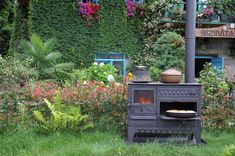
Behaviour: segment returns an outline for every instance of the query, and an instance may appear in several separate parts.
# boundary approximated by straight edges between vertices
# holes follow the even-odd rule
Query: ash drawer
[[[165,86],[163,87],[158,87],[158,98],[162,98],[166,99],[165,98],[169,99],[176,98],[181,99],[181,98],[183,99],[188,98],[186,99],[193,98],[191,99],[196,98],[200,98],[201,94],[201,86]]]

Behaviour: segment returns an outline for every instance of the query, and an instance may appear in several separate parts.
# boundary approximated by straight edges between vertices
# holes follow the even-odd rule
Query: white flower
[[[115,80],[112,74],[110,74],[109,76],[108,74],[107,80],[110,82],[115,81]]]
[[[94,62],[93,65],[98,65],[98,63],[96,62]]]
[[[98,65],[102,66],[105,65],[103,62]]]
[[[83,82],[83,86],[84,85],[88,84],[88,81],[87,80]]]

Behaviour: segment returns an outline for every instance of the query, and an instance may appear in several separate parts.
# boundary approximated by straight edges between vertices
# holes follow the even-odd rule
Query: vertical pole
[[[233,113],[235,116],[235,90],[232,90],[232,96],[233,108]]]
[[[186,17],[185,36],[186,41],[185,50],[185,83],[194,83],[195,81],[195,41],[196,23],[196,0],[186,0]]]

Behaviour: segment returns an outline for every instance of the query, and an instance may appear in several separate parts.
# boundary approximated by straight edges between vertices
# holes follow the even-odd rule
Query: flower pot
[[[160,74],[161,82],[166,83],[179,83],[181,80],[182,75],[180,71],[173,69],[169,69],[165,71]]]
[[[211,20],[209,19],[199,18],[198,17],[197,22],[209,22]]]

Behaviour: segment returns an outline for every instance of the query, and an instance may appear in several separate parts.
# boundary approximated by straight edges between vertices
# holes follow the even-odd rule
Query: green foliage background
[[[10,38],[12,29],[13,19],[13,13],[14,4],[12,0],[1,0],[0,3],[0,54],[6,54],[9,48],[10,44]]]
[[[45,39],[55,37],[58,41],[57,50],[63,53],[63,61],[71,61],[75,63],[79,66],[90,65],[90,63],[94,61],[95,53],[98,52],[124,52],[130,56],[134,53],[140,53],[142,48],[142,43],[140,31],[141,27],[139,24],[137,17],[127,17],[126,12],[125,1],[121,0],[103,0],[100,2],[101,8],[101,19],[99,23],[94,22],[91,27],[86,26],[86,22],[82,19],[77,10],[77,0],[31,0],[29,8],[29,21],[30,33],[34,32],[39,34]]]
[[[16,52],[19,44],[22,39],[28,39],[29,37],[29,32],[28,15],[28,6],[24,5],[24,6],[18,4],[18,2],[15,6],[14,22],[12,35],[11,37],[10,48],[10,52]]]

